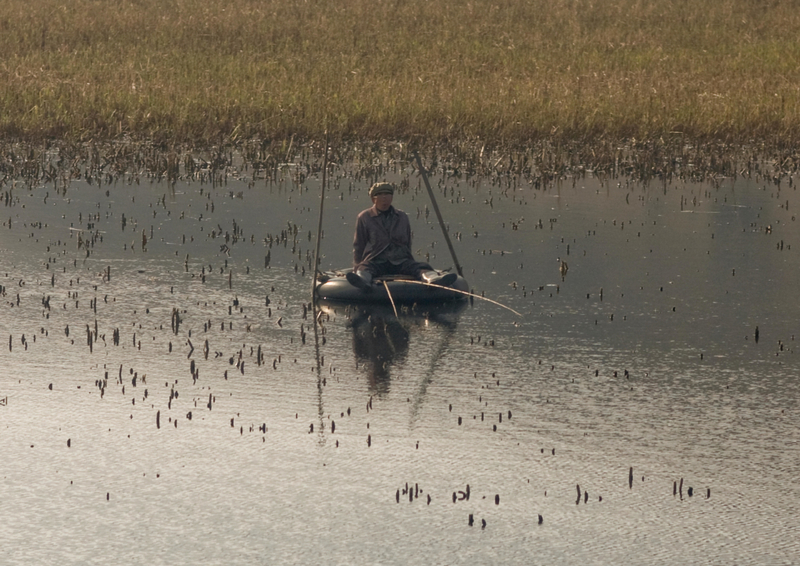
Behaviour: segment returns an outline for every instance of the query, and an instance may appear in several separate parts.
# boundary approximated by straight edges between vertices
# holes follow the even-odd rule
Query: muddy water
[[[791,564],[800,553],[797,522],[799,364],[796,357],[800,275],[796,192],[754,179],[643,185],[617,180],[567,179],[544,190],[487,179],[432,179],[466,276],[473,289],[524,314],[520,317],[480,299],[459,309],[393,313],[324,306],[317,364],[312,315],[307,313],[320,181],[312,177],[296,184],[288,167],[281,181],[232,177],[220,184],[194,182],[93,185],[74,180],[62,194],[50,186],[14,189],[0,228],[0,283],[5,288],[0,316],[0,481],[2,560],[3,564],[298,564],[321,563],[376,564],[610,564]],[[354,214],[366,206],[367,181],[338,176],[326,198],[322,268],[347,266]],[[416,254],[443,268],[453,264],[418,178],[407,169],[388,178],[411,183],[394,201],[412,217]]]

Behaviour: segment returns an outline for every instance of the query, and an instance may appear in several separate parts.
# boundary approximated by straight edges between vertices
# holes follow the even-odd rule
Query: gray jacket
[[[388,232],[379,217],[380,213],[375,206],[361,212],[357,218],[353,247],[353,267],[357,270],[359,265],[367,264],[372,261],[391,244],[403,247],[407,250],[408,258],[413,259],[411,251],[411,231],[410,224],[407,214],[393,207],[388,210],[391,218]]]

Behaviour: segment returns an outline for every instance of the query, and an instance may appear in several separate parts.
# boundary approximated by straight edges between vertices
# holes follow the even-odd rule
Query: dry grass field
[[[796,0],[437,0],[125,0],[5,0],[0,15],[0,137],[9,140],[106,140],[125,136],[167,143],[212,143],[257,138],[274,140],[320,136],[325,130],[343,140],[480,140],[499,145],[524,146],[536,140],[655,139],[678,132],[692,139],[792,144],[800,133],[800,3]]]

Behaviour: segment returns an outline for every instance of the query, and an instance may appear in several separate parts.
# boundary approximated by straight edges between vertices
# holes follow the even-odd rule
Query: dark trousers
[[[355,271],[366,271],[372,274],[373,277],[379,277],[385,275],[405,275],[420,279],[423,272],[434,270],[428,263],[422,262],[418,262],[412,259],[407,259],[403,263],[395,265],[388,261],[380,262],[371,262],[359,264]]]

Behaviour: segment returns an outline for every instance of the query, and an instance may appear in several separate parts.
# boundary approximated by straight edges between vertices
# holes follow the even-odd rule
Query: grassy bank
[[[521,145],[543,137],[566,139],[654,139],[677,131],[693,139],[790,143],[800,138],[800,10],[796,1],[706,0],[343,0],[121,0],[5,0],[0,19],[0,137],[32,141],[54,138],[78,140],[114,138],[123,135],[166,142],[211,143],[255,137],[278,139],[317,137],[326,129],[344,139],[479,139],[498,144]]]

